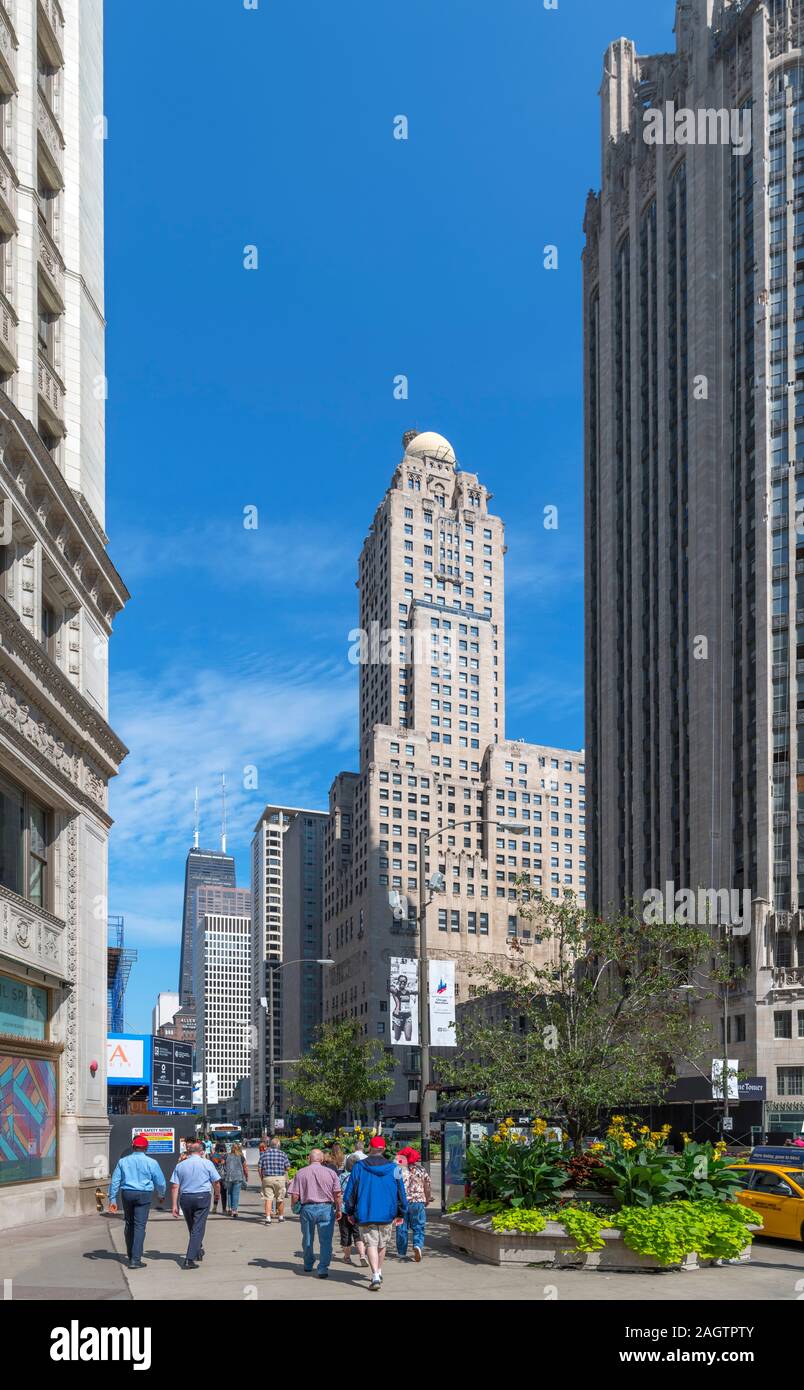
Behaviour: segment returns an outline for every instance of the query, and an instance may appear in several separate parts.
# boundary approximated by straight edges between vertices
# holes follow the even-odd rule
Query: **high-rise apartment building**
[[[159,993],[154,1007],[152,1011],[152,1026],[151,1030],[153,1034],[157,1034],[162,1026],[172,1022],[180,1004],[178,993],[168,991]]]
[[[251,1061],[250,997],[251,993],[251,896],[247,889],[223,889],[213,885],[199,887],[197,891],[198,924],[194,936],[195,961],[193,977],[196,1005],[196,1068],[205,1074],[217,1076],[217,1101],[224,1102],[234,1096],[238,1084],[249,1078]]]
[[[475,474],[459,470],[452,446],[440,434],[408,432],[403,440],[404,455],[377,510],[359,560],[359,627],[353,653],[360,664],[360,771],[339,773],[331,788],[324,865],[324,954],[337,964],[324,972],[324,1021],[358,1018],[365,1034],[392,1043],[388,1005],[390,958],[418,955],[419,837],[422,830],[432,837],[423,872],[444,874],[445,888],[428,909],[428,952],[433,958],[455,959],[457,997],[469,997],[471,969],[485,956],[504,957],[511,937],[535,955],[540,950],[533,925],[518,914],[519,880],[526,874],[539,892],[559,899],[568,888],[585,898],[585,754],[505,739],[504,526],[488,509],[489,493]],[[408,1087],[420,1067],[417,1048],[394,1047],[399,1066],[392,1108],[408,1109]],[[408,900],[409,916],[395,921],[388,897],[393,889]]]
[[[267,805],[255,829],[252,842],[253,958],[251,1017],[256,1048],[252,1060],[252,1114],[266,1117],[269,1104],[270,1010],[263,1005],[273,989],[274,1063],[295,1061],[309,1048],[322,1017],[322,967],[316,963],[322,955],[323,842],[327,813],[292,807]],[[276,1116],[281,1118],[285,1103],[287,1067],[275,1065]]]
[[[196,897],[199,888],[203,886],[217,886],[228,889],[234,889],[236,884],[236,870],[234,858],[223,851],[219,852],[201,849],[196,846],[188,851],[185,870],[179,986],[180,1001],[183,1006],[192,1000],[192,983],[195,955],[195,933],[198,921]]]
[[[103,215],[103,8],[101,0],[7,0],[0,4],[0,812],[3,846],[0,864],[0,1229],[94,1207],[94,1190],[106,1171],[108,1148],[105,1072],[107,992],[107,845],[110,827],[106,787],[127,751],[107,723],[107,646],[114,618],[129,597],[107,554],[105,523],[105,431]]]
[[[734,948],[749,977],[732,991],[729,1057],[767,1081],[769,1128],[786,1108],[792,1123],[804,1122],[804,746],[797,730],[804,727],[804,543],[799,511],[804,503],[804,70],[801,63],[804,11],[800,0],[681,0],[676,9],[676,52],[642,57],[627,38],[613,43],[605,54],[602,93],[602,188],[587,199],[584,265],[586,416],[587,752],[589,757],[591,900],[601,910],[637,901],[651,888],[749,891],[754,931]]]

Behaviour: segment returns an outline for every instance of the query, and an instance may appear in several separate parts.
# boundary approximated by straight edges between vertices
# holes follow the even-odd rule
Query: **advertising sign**
[[[390,1000],[392,1039],[392,1045],[405,1046],[419,1044],[419,1014],[418,963],[416,959],[393,957],[390,962]]]
[[[203,1081],[203,1072],[192,1073],[192,1102],[194,1107],[202,1107],[204,1102]],[[214,1073],[207,1073],[207,1093],[206,1097],[208,1105],[218,1105],[218,1075]]]
[[[723,1100],[723,1075],[724,1059],[713,1059],[711,1076],[712,1080],[712,1098],[716,1100]],[[727,1071],[727,1093],[728,1099],[739,1099],[738,1075],[739,1063],[735,1060],[728,1059],[726,1063]]]
[[[148,1140],[148,1154],[152,1156],[158,1154],[173,1154],[175,1150],[175,1130],[171,1128],[140,1128],[134,1127],[132,1131],[132,1140],[139,1135],[144,1135]]]
[[[193,1092],[192,1045],[156,1036],[152,1039],[152,1109],[157,1110],[181,1111],[193,1108]]]
[[[428,962],[429,982],[429,1012],[431,1045],[435,1047],[455,1047],[457,1043],[455,1024],[455,967],[453,961],[436,961],[432,960]]]
[[[107,1079],[109,1085],[146,1085],[150,1080],[151,1072],[150,1035],[110,1034],[107,1039]]]

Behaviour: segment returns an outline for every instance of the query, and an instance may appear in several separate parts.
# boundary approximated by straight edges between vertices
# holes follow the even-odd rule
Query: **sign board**
[[[107,1039],[107,1080],[109,1085],[148,1085],[151,1075],[151,1064],[150,1035],[110,1034]]]
[[[148,1154],[152,1156],[158,1154],[173,1154],[175,1150],[175,1130],[171,1128],[160,1128],[132,1127],[132,1140],[139,1135],[144,1135],[148,1140]]]
[[[44,1041],[48,1016],[48,998],[46,989],[0,974],[0,1033],[12,1037]]]
[[[192,1101],[193,1107],[203,1107],[204,1102],[203,1085],[203,1072],[192,1072]],[[218,1105],[218,1075],[214,1073],[207,1073],[207,1105]]]
[[[390,1007],[392,1038],[392,1045],[399,1046],[419,1045],[419,964],[416,959],[392,957],[390,963]]]
[[[455,969],[454,960],[442,961],[432,960],[428,962],[430,1037],[431,1045],[437,1047],[455,1047],[457,1043],[455,1024]]]
[[[724,1058],[713,1059],[711,1072],[712,1088],[712,1098],[716,1100],[723,1100],[723,1078]],[[739,1064],[736,1060],[727,1059],[725,1064],[727,1069],[727,1099],[739,1100],[738,1080]]]
[[[750,1162],[753,1163],[804,1169],[804,1147],[792,1146],[758,1146],[751,1151]]]
[[[282,1118],[277,1118],[275,1121],[275,1129],[278,1131],[284,1131],[285,1127],[285,1120]]]
[[[152,1109],[157,1110],[182,1111],[193,1109],[193,1050],[191,1044],[154,1036],[152,1040]]]
[[[723,1116],[721,1120],[721,1124],[723,1132],[732,1132],[734,1128],[734,1120],[732,1116]]]

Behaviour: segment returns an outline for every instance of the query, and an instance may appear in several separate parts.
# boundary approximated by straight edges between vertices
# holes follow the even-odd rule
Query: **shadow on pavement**
[[[312,1281],[318,1277],[316,1271],[307,1273],[300,1263],[264,1259],[256,1258],[248,1262],[250,1266],[255,1266],[268,1270],[285,1271]],[[367,1286],[368,1282],[366,1277],[368,1271],[349,1271],[344,1268],[338,1269],[331,1265],[329,1269],[327,1282],[357,1286]]]
[[[115,1252],[107,1250],[99,1249],[100,1250],[86,1251],[82,1252],[82,1258],[90,1260],[106,1260],[121,1264],[127,1263],[127,1255],[121,1255]]]

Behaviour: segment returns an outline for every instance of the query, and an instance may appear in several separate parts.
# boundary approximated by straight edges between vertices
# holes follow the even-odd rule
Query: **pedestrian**
[[[310,1152],[307,1166],[300,1168],[293,1179],[290,1188],[291,1200],[299,1202],[304,1269],[306,1273],[312,1272],[314,1265],[314,1238],[317,1230],[319,1242],[318,1278],[328,1278],[335,1221],[342,1214],[342,1193],[340,1181],[333,1167],[325,1164],[323,1150],[316,1148]]]
[[[217,1201],[220,1194],[220,1178],[217,1168],[204,1156],[203,1143],[190,1144],[188,1157],[173,1170],[171,1180],[172,1215],[178,1220],[180,1204],[190,1236],[186,1255],[182,1266],[184,1270],[195,1269],[204,1257],[203,1239],[213,1193]]]
[[[385,1253],[394,1225],[398,1226],[406,1214],[408,1205],[399,1166],[385,1155],[385,1140],[379,1135],[370,1140],[370,1154],[364,1161],[355,1165],[344,1193],[344,1207],[356,1219],[364,1242],[371,1271],[370,1289],[377,1292],[382,1284]]]
[[[408,1202],[408,1212],[403,1222],[396,1230],[397,1254],[402,1258],[407,1258],[408,1238],[412,1237],[414,1261],[421,1262],[424,1245],[426,1218],[426,1208],[432,1197],[431,1180],[426,1168],[421,1165],[421,1154],[417,1150],[410,1148],[403,1169],[403,1181]]]
[[[229,1212],[230,1217],[236,1219],[238,1215],[239,1202],[241,1189],[248,1181],[248,1168],[244,1154],[240,1144],[235,1142],[225,1161],[222,1188],[225,1187],[228,1196]]]
[[[261,1146],[262,1150],[259,1160],[259,1171],[264,1202],[264,1224],[271,1224],[273,1203],[276,1202],[277,1218],[280,1223],[284,1221],[285,1196],[287,1184],[287,1175],[290,1164],[288,1157],[282,1150],[279,1137],[274,1135],[267,1147]]]
[[[222,1214],[226,1214],[227,1206],[227,1192],[224,1177],[224,1172],[227,1155],[227,1147],[225,1141],[218,1141],[215,1146],[210,1156],[212,1163],[218,1171],[219,1181],[220,1202]],[[216,1214],[218,1209],[218,1198],[216,1195],[212,1213]]]
[[[146,1135],[136,1135],[132,1144],[134,1152],[121,1158],[114,1169],[109,1191],[109,1211],[114,1214],[118,1211],[117,1201],[118,1191],[121,1195],[125,1220],[125,1239],[128,1269],[145,1268],[142,1255],[147,1222],[150,1211],[153,1192],[157,1191],[160,1204],[165,1199],[166,1183],[161,1168],[147,1153],[148,1141]]]
[[[365,1159],[366,1156],[362,1139],[357,1140],[353,1151],[345,1158],[345,1165],[347,1172],[351,1173],[355,1163]]]

